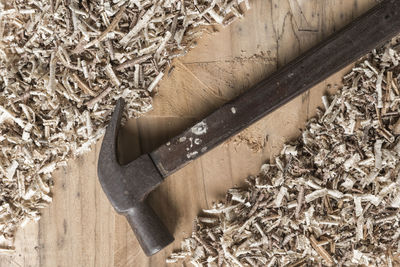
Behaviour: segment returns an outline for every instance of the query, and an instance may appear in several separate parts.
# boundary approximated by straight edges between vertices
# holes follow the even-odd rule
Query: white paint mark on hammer
[[[189,153],[186,155],[188,159],[190,159],[196,156],[198,153],[199,152],[196,151]]]
[[[206,133],[207,133],[208,128],[207,124],[203,121],[202,121],[198,123],[191,128],[192,133],[196,135],[202,135]]]
[[[198,138],[195,138],[194,141],[195,146],[196,145],[200,145],[202,142],[202,140]]]

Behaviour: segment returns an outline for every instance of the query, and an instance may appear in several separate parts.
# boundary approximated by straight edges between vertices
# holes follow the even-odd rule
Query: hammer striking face
[[[145,203],[145,199],[148,194],[163,181],[163,177],[161,176],[149,155],[145,154],[126,165],[120,165],[117,156],[117,138],[124,106],[124,99],[119,99],[104,137],[99,157],[98,166],[98,176],[103,189],[109,200],[117,212],[126,216],[140,244],[147,256],[152,255],[171,243],[174,239],[167,229],[154,212],[151,207]]]

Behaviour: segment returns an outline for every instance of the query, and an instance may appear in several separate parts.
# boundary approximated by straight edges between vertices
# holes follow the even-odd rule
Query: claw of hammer
[[[98,162],[98,174],[99,180],[104,191],[112,205],[118,213],[125,215],[137,238],[142,248],[147,256],[151,256],[162,249],[173,241],[173,237],[152,209],[152,208],[145,203],[145,199],[148,194],[164,180],[148,154],[142,155],[137,159],[126,165],[120,165],[117,156],[117,138],[124,106],[124,99],[119,99],[108,126],[102,144]]]

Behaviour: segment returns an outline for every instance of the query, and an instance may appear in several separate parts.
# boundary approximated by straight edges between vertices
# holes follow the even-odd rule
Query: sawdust
[[[265,147],[268,140],[268,138],[265,134],[265,129],[264,129],[260,127],[251,127],[244,130],[237,135],[230,139],[226,142],[223,144],[228,146],[232,144],[235,147],[243,145],[247,146],[252,152],[257,152],[262,151]]]

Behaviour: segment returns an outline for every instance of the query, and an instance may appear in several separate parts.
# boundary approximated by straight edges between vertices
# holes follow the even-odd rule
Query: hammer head
[[[126,216],[137,237],[140,244],[147,255],[149,256],[155,253],[173,241],[173,238],[165,227],[152,210],[144,201],[146,196],[164,180],[160,174],[156,166],[148,154],[143,155],[126,165],[120,165],[118,161],[117,152],[117,141],[120,124],[124,106],[124,100],[119,98],[110,122],[106,130],[98,160],[98,176],[102,187],[110,202],[117,212]]]

